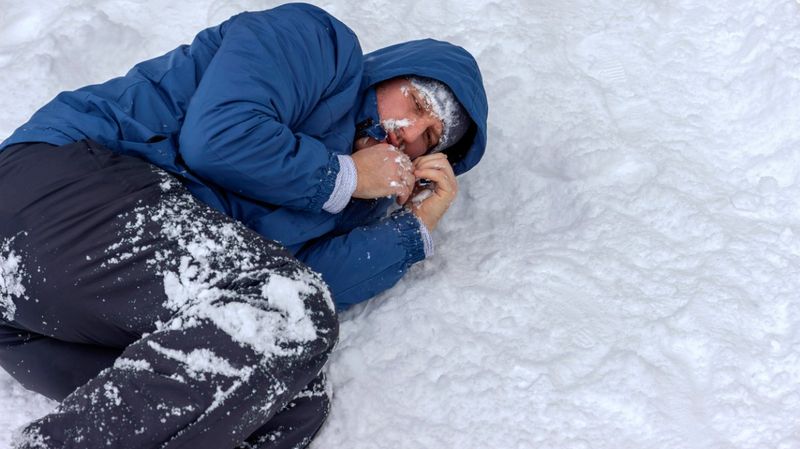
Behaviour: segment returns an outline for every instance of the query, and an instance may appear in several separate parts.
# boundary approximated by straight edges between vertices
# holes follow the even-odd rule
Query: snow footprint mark
[[[625,45],[615,40],[614,36],[598,33],[585,38],[573,48],[574,64],[587,75],[608,85],[625,86],[628,82],[628,77],[624,65],[618,56],[630,51]]]
[[[624,66],[619,60],[613,57],[607,57],[607,58],[599,60],[592,65],[590,75],[599,80],[611,84],[625,85],[628,81]]]

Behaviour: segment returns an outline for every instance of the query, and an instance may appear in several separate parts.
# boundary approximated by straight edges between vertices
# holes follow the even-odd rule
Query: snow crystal
[[[287,331],[294,335],[289,339],[300,341],[310,341],[316,337],[316,331],[314,325],[306,311],[303,298],[316,292],[309,286],[309,279],[294,279],[274,274],[262,288],[262,296],[269,299],[271,305],[283,313],[287,321]]]
[[[8,321],[13,321],[16,313],[16,306],[13,299],[25,297],[25,288],[23,284],[23,280],[26,275],[21,265],[22,261],[20,256],[16,252],[10,248],[15,238],[6,238],[0,246],[0,311],[2,318]]]
[[[149,362],[145,360],[135,360],[121,357],[115,360],[114,367],[118,369],[140,370],[143,371],[152,371],[152,368]]]
[[[180,407],[173,406],[161,403],[159,403],[156,407],[157,410],[161,410],[166,411],[168,415],[181,416],[187,413],[192,412],[197,408],[192,405],[188,405]]]
[[[112,382],[106,382],[104,385],[105,397],[112,403],[117,406],[121,404],[121,399],[119,395],[119,389],[115,386],[114,386]]]
[[[386,119],[381,121],[382,126],[387,132],[391,131],[395,131],[399,129],[411,126],[414,122],[413,120],[406,118],[401,119]]]
[[[148,341],[147,344],[156,351],[169,358],[182,363],[188,375],[193,378],[201,380],[205,380],[204,373],[219,375],[247,380],[252,372],[252,367],[235,368],[225,359],[216,355],[212,350],[204,348],[198,349],[194,349],[188,353],[183,351],[166,348],[153,341]]]

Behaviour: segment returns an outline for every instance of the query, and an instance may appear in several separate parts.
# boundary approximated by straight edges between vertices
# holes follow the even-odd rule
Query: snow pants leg
[[[93,345],[65,342],[0,324],[0,364],[25,387],[60,402],[73,391],[97,375],[100,371],[113,365],[124,350]],[[307,447],[328,416],[330,409],[330,403],[327,392],[325,375],[321,374],[303,389],[272,418],[240,444],[236,449],[301,449]]]
[[[293,447],[264,445],[283,430],[300,428],[306,435],[295,434],[296,448],[307,444],[327,411],[327,398],[309,406],[305,398],[318,398],[320,372],[339,332],[330,296],[321,278],[275,243],[266,240],[228,217],[196,201],[178,181],[141,160],[114,154],[91,140],[58,147],[41,144],[13,146],[0,154],[0,364],[22,383],[52,397],[66,396],[54,412],[32,423],[22,431],[16,447],[224,448],[245,447]],[[301,425],[282,426],[281,418],[291,419],[290,401],[301,404],[300,410],[323,409],[307,430]],[[50,376],[64,376],[65,382],[47,382]],[[46,358],[25,355],[28,348],[32,354],[52,354]],[[69,360],[82,368],[69,370]]]

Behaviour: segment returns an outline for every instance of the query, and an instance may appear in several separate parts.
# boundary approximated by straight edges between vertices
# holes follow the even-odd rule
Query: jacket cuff
[[[390,219],[394,222],[395,228],[399,231],[402,245],[405,250],[407,255],[405,265],[406,268],[425,258],[425,250],[423,240],[421,233],[420,223],[415,215],[406,209],[401,209],[390,215]]]
[[[421,219],[415,215],[414,215],[418,222],[419,226],[420,235],[421,239],[422,239],[425,257],[426,258],[433,256],[434,252],[434,246],[431,234],[427,227]]]
[[[352,157],[345,155],[337,155],[339,167],[335,180],[333,191],[328,199],[322,207],[324,211],[334,214],[341,212],[348,204],[357,186],[357,171]]]
[[[309,205],[308,209],[314,211],[320,211],[332,195],[336,184],[336,181],[340,168],[339,160],[336,154],[330,154],[327,167],[320,182],[319,186]]]

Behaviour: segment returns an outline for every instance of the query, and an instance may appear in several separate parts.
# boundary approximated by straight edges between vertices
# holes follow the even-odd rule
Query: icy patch
[[[0,248],[0,316],[7,321],[13,321],[16,313],[16,306],[12,298],[18,298],[25,297],[25,288],[23,284],[25,273],[21,266],[21,257],[14,251],[9,248],[13,242],[14,238],[9,238],[4,240]]]

